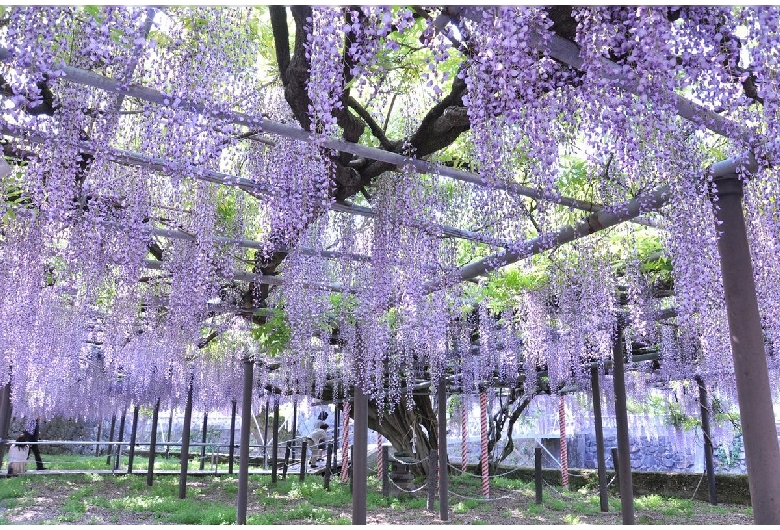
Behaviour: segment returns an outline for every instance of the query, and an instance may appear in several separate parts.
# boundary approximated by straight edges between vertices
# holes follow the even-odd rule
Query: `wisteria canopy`
[[[0,211],[0,384],[10,383],[17,414],[46,417],[63,413],[99,418],[131,403],[181,405],[191,383],[197,406],[212,410],[241,399],[241,360],[254,358],[259,389],[294,398],[346,394],[358,384],[383,411],[391,411],[415,391],[446,378],[450,386],[466,394],[503,384],[536,393],[542,373],[551,392],[588,385],[589,364],[610,360],[618,317],[624,320],[627,351],[655,354],[629,388],[640,395],[648,385],[701,376],[724,396],[734,396],[734,376],[712,200],[713,164],[727,160],[746,179],[744,206],[772,387],[776,390],[780,336],[780,183],[774,164],[777,160],[780,8],[688,7],[313,8],[301,7],[0,7],[0,77],[3,147]]]

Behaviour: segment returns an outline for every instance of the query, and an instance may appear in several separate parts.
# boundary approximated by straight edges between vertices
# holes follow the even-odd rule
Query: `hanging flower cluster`
[[[717,160],[753,149],[761,171],[747,186],[746,215],[770,366],[775,371],[780,332],[777,253],[780,248],[776,169],[778,9],[614,6],[574,8],[576,68],[565,64],[550,10],[536,7],[476,7],[460,20],[440,26],[442,10],[432,10],[425,30],[418,27],[412,8],[313,8],[306,40],[310,133],[336,138],[347,92],[370,101],[368,113],[382,112],[391,59],[410,44],[399,37],[418,30],[429,53],[419,98],[398,111],[401,132],[411,139],[428,102],[438,102],[451,72],[444,67],[462,52],[461,79],[467,89],[451,98],[464,103],[471,131],[461,138],[466,154],[476,160],[483,187],[401,167],[373,178],[361,218],[329,211],[335,197],[334,160],[320,142],[271,137],[259,128],[260,115],[284,123],[294,118],[279,86],[264,87],[256,66],[263,51],[250,8],[9,8],[0,30],[3,119],[2,129],[26,155],[2,181],[0,208],[0,383],[12,384],[14,404],[23,414],[47,416],[75,409],[86,415],[107,415],[132,403],[181,405],[191,387],[198,407],[220,408],[239,398],[243,358],[256,358],[258,388],[300,398],[359,386],[387,411],[445,377],[470,394],[498,384],[523,384],[527,395],[535,391],[545,370],[551,391],[588,386],[589,366],[610,360],[618,315],[625,312],[627,350],[638,344],[659,349],[662,379],[679,381],[700,373],[726,396],[733,391],[731,361],[710,180],[704,168]],[[543,256],[551,264],[546,285],[524,293],[498,313],[484,300],[475,302],[459,283],[458,269],[474,256],[526,249],[528,240],[572,219],[572,210],[556,206],[566,192],[622,215],[624,202],[657,193],[668,188],[668,206],[641,222],[657,227],[673,266],[674,298],[657,301],[629,232],[619,234],[620,268],[593,237]],[[139,85],[162,95],[145,99],[68,81],[65,64],[118,82],[120,90]],[[644,371],[628,376],[628,386],[638,398],[651,392]],[[657,312],[674,305],[677,327],[656,324]],[[261,334],[276,333],[278,351],[258,351]],[[543,200],[530,201],[511,190],[517,183],[533,188]],[[400,143],[396,151],[415,157],[412,143]],[[471,240],[459,243],[445,224]],[[463,111],[458,102],[441,113]],[[573,171],[569,156],[584,162]]]

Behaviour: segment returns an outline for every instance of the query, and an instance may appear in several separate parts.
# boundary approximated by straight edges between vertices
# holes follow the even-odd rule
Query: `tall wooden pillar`
[[[618,473],[621,498],[621,507],[623,525],[635,524],[632,476],[631,470],[628,419],[624,373],[623,345],[624,339],[624,322],[618,321],[617,331],[613,348],[614,383],[617,439],[619,462]]]
[[[154,475],[154,466],[156,457],[157,443],[157,432],[159,416],[160,399],[158,398],[155,404],[153,411],[151,431],[149,449],[149,453],[147,473],[147,485],[152,487]]]
[[[275,395],[273,401],[274,405],[273,412],[272,454],[271,458],[272,468],[271,480],[274,485],[277,481],[278,469],[278,453],[279,417],[279,399],[278,395]]]
[[[366,525],[367,479],[368,409],[368,399],[358,383],[354,388],[354,433],[352,469],[353,483],[353,502],[352,525]]]
[[[599,378],[599,367],[595,364],[591,366],[591,375],[592,397],[594,412],[595,435],[596,439],[598,478],[599,487],[600,509],[603,512],[608,512],[608,485],[606,477],[606,470],[605,449],[601,405],[601,398]]]
[[[716,180],[713,185],[714,207],[719,232],[718,244],[734,366],[750,492],[755,524],[770,525],[780,524],[780,456],[761,323],[758,306],[752,265],[742,205],[743,185],[735,173]]]
[[[201,442],[200,456],[200,460],[199,469],[202,470],[205,468],[206,448],[207,435],[208,417],[208,412],[204,413],[203,422]]]
[[[0,389],[0,440],[6,440],[9,435],[10,422],[12,413],[11,398],[11,386],[10,382]],[[0,468],[2,465],[6,446],[5,442],[0,441]]]
[[[235,429],[237,406],[236,400],[232,400],[231,405],[231,422],[229,443],[228,458],[228,474],[232,475],[233,473],[235,450]]]
[[[115,458],[113,470],[117,470],[119,467],[120,460],[121,454],[121,449],[123,440],[124,432],[126,417],[126,408],[122,413],[120,420],[119,433],[118,432],[117,442],[120,442],[116,445],[115,454]]]
[[[193,379],[191,375],[188,386],[187,397],[184,414],[180,457],[179,499],[186,499],[187,477],[189,459],[190,439],[193,403]]]
[[[111,465],[111,461],[113,454],[113,448],[112,443],[114,440],[114,436],[116,424],[116,414],[112,414],[110,429],[108,443],[107,452],[106,465]]]
[[[241,421],[241,426],[239,448],[239,470],[238,487],[237,510],[237,524],[245,525],[247,508],[249,455],[250,427],[252,419],[251,411],[254,369],[252,360],[247,358],[243,360],[244,365]]]
[[[444,522],[448,521],[449,517],[448,513],[449,509],[448,504],[449,489],[448,472],[447,435],[446,420],[446,380],[444,374],[442,374],[439,381],[438,388],[438,437],[439,449],[438,453],[439,465],[439,487],[440,509],[440,520]]]
[[[714,505],[717,505],[717,496],[713,457],[713,446],[711,436],[709,416],[709,401],[705,384],[701,377],[697,375],[695,380],[699,389],[699,396],[701,416],[701,423],[704,442],[705,467],[708,478],[709,502]]]
[[[133,411],[133,418],[132,422],[130,440],[129,451],[128,474],[132,474],[135,452],[135,448],[137,437],[137,432],[139,412],[139,406],[135,404]]]

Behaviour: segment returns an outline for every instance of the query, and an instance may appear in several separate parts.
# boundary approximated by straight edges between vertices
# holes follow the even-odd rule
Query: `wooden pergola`
[[[756,524],[780,523],[780,457],[751,258],[742,206],[744,179],[759,169],[753,151],[711,165],[712,195],[718,206],[714,211],[721,235],[718,241],[732,349],[748,465],[748,474]],[[615,205],[596,204],[568,197],[549,197],[536,189],[516,184],[498,186],[508,193],[560,205],[586,214],[581,220],[523,242],[494,241],[490,236],[432,222],[426,228],[440,235],[490,244],[501,250],[461,267],[455,275],[459,281],[473,280],[499,268],[626,222],[653,223],[642,215],[660,210],[671,198],[671,188],[661,185],[643,196]],[[478,186],[485,185],[479,175],[384,150],[325,136],[256,115],[210,109],[196,101],[182,98],[176,108],[243,127],[268,141],[282,137],[394,165],[398,170],[409,166],[422,173],[434,174]],[[614,341],[613,364],[618,429],[619,477],[624,524],[634,523],[629,440],[624,379],[623,322]],[[354,473],[353,524],[366,524],[367,396],[358,384],[354,388]],[[70,83],[92,87],[125,98],[133,98],[162,107],[171,107],[169,96],[147,87],[131,85],[65,64],[61,79]],[[680,117],[717,134],[735,136],[748,144],[754,143],[744,129],[702,106],[677,94],[669,94]],[[529,38],[539,52],[575,69],[581,69],[583,64],[577,45],[558,36],[536,34]],[[238,523],[245,523],[248,481],[250,406],[241,407]],[[208,182],[238,188],[257,198],[276,193],[240,176],[201,168],[193,177]],[[118,165],[146,168],[153,171],[167,168],[169,162],[138,152],[108,148],[108,158]],[[446,7],[435,24],[441,28],[454,20],[481,17],[481,12],[467,7]],[[446,408],[447,381],[440,379],[438,389],[439,447],[446,447]],[[619,66],[603,59],[610,80],[627,93],[636,93],[637,88],[623,75]],[[331,210],[364,217],[376,217],[375,210],[346,201],[334,203]],[[52,141],[22,129],[2,124],[1,135],[20,138],[32,144]],[[243,403],[250,404],[254,388],[252,359],[244,360]],[[446,472],[439,473],[441,521],[448,520],[448,476]],[[299,251],[328,258],[369,261],[371,256],[305,249]],[[277,286],[281,280],[275,275],[237,273],[236,279]],[[152,236],[193,241],[196,237],[179,230],[154,228]],[[424,292],[430,293],[453,285],[452,276],[423,284]],[[597,420],[597,437],[600,447],[599,472],[602,495],[606,493],[604,477],[603,440]],[[349,293],[349,287],[312,281],[306,287]],[[246,248],[260,248],[260,242],[225,238],[227,242]],[[7,406],[0,409],[0,426],[7,425],[11,415]],[[183,460],[180,496],[186,495],[186,465]],[[186,406],[185,425],[191,420],[192,397],[190,392]],[[88,154],[94,152],[87,142],[70,146]],[[598,402],[598,376],[593,368],[594,404]],[[446,469],[446,451],[439,451],[439,469]],[[0,62],[11,59],[10,51],[0,48]],[[147,260],[143,266],[159,269],[161,263]],[[241,312],[248,309],[225,307],[220,310]],[[181,450],[185,455],[189,440],[188,432]],[[705,392],[704,381],[698,380],[699,387]]]

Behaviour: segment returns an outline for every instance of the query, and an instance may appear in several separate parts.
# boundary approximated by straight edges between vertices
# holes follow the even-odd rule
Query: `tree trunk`
[[[413,466],[413,471],[417,474],[425,476],[428,472],[428,456],[431,450],[438,448],[438,443],[436,415],[429,395],[414,395],[411,411],[407,407],[408,401],[405,396],[391,414],[385,413],[379,421],[376,401],[369,401],[368,424],[370,428],[378,432],[391,443],[396,452],[403,451],[413,455],[416,460],[422,460],[421,464]],[[412,454],[412,446],[413,432],[416,438],[416,453]]]

